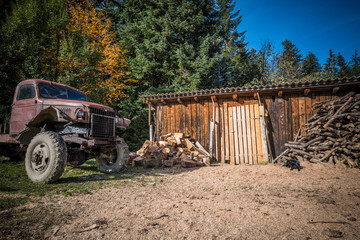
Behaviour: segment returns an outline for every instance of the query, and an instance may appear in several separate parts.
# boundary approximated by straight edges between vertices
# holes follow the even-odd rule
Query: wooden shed
[[[260,164],[269,161],[279,155],[285,148],[284,144],[288,141],[293,141],[297,135],[304,133],[307,119],[313,115],[312,104],[317,102],[335,98],[342,96],[351,91],[360,92],[360,77],[323,80],[310,82],[261,86],[225,88],[142,96],[149,106],[149,125],[154,126],[154,138],[158,141],[160,136],[170,133],[181,132],[190,136],[200,142],[203,147],[212,154],[215,160],[222,163],[239,164],[245,163],[252,164]]]

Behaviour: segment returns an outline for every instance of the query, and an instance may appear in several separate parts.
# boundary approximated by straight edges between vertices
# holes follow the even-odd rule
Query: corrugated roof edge
[[[295,83],[287,83],[275,85],[262,85],[258,86],[256,85],[248,87],[238,87],[224,88],[208,89],[193,91],[182,92],[172,93],[166,93],[162,94],[148,95],[141,96],[145,101],[160,100],[194,97],[207,96],[242,93],[261,92],[265,91],[282,90],[292,90],[295,88],[307,88],[326,87],[332,85],[340,86],[345,85],[357,83],[360,84],[360,76],[349,77],[330,79],[322,79],[318,81],[310,81]]]

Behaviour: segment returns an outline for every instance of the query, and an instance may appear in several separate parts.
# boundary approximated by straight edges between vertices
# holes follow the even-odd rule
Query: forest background
[[[269,39],[264,40],[260,49],[249,49],[245,40],[246,31],[240,31],[242,18],[239,11],[235,11],[235,0],[64,0],[12,0],[0,2],[0,123],[9,121],[14,88],[22,79],[39,78],[62,83],[78,88],[86,93],[91,101],[112,106],[120,116],[132,119],[131,125],[119,134],[126,139],[132,151],[138,149],[148,136],[147,121],[147,107],[139,96],[160,93],[237,86],[276,84],[286,82],[311,81],[326,78],[360,76],[360,57],[356,49],[350,59],[346,60],[340,52],[336,53],[329,49],[329,56],[324,65],[320,64],[316,56],[310,51],[303,57],[299,49],[287,38],[282,43],[282,49],[276,49]]]

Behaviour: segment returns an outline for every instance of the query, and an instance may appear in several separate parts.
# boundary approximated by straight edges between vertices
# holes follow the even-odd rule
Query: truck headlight
[[[83,109],[77,109],[75,113],[76,120],[77,119],[85,119],[85,113]]]

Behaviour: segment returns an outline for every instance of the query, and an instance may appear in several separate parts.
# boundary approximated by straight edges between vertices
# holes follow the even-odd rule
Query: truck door
[[[23,130],[28,122],[35,117],[36,113],[36,105],[37,101],[35,87],[35,86],[30,84],[28,85],[24,85],[19,88],[15,99],[12,107],[10,127],[10,134],[17,134]]]

